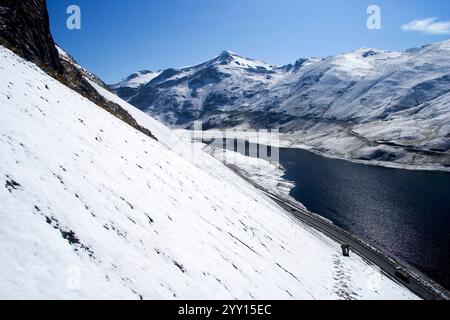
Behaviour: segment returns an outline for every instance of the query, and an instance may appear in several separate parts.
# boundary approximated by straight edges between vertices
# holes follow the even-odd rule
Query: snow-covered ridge
[[[123,80],[117,84],[110,86],[114,89],[117,89],[122,87],[137,88],[138,88],[143,85],[148,83],[158,76],[163,72],[160,71],[156,72],[148,71],[139,71],[134,74]]]
[[[402,56],[402,52],[392,52],[380,50],[372,48],[361,48],[354,51],[330,58],[330,64],[340,71],[347,75],[349,74],[353,76],[366,77],[375,74],[380,71],[380,69],[386,65],[392,64],[396,62],[396,60]]]
[[[218,56],[200,64],[193,66],[187,66],[177,69],[171,69],[169,70],[175,74],[164,79],[164,81],[174,80],[191,75],[199,71],[207,68],[213,66],[226,69],[233,69],[247,71],[263,71],[261,70],[271,71],[279,67],[265,63],[262,61],[243,57],[231,51],[223,51]],[[120,88],[130,88],[135,89],[149,83],[156,78],[161,75],[164,71],[153,72],[149,71],[138,71],[120,82],[109,86],[113,89],[116,90]]]
[[[72,56],[63,49],[60,47],[56,45],[55,47],[56,47],[58,53],[61,60],[74,67],[86,78],[96,83],[106,87],[106,83],[105,85],[102,80],[85,68],[78,64]]]
[[[241,128],[264,129],[276,128],[285,133],[298,135],[291,145],[305,145],[324,155],[355,160],[394,163],[402,166],[443,168],[450,165],[450,117],[448,96],[450,85],[450,40],[400,52],[365,48],[321,59],[300,59],[294,64],[281,67],[275,67],[240,57],[234,53],[226,52],[208,62],[185,69],[162,73],[168,77],[161,77],[135,90],[124,90],[118,93],[133,105],[175,128],[191,128],[194,121],[200,120],[207,129]]]
[[[235,67],[251,69],[258,69],[262,68],[265,69],[270,70],[276,67],[259,60],[247,58],[241,56],[234,52],[225,50],[216,59],[225,64]]]
[[[179,142],[173,150],[164,145],[171,143],[161,135],[168,135],[170,130],[152,119],[144,122],[144,114],[136,110],[133,114],[165,143],[160,143],[137,131],[49,76],[33,64],[26,61],[0,46],[0,177],[3,181],[0,194],[0,299],[72,299],[113,298],[136,299],[169,298],[208,299],[219,298],[272,299],[293,298],[302,299],[357,298],[416,299],[414,295],[387,278],[376,268],[355,255],[348,259],[341,258],[339,245],[321,234],[301,224],[233,173],[221,163],[208,156],[199,159],[179,155],[180,151],[189,154],[192,147],[190,143]],[[99,92],[112,99],[111,94],[97,85]],[[124,108],[133,108],[116,97]]]

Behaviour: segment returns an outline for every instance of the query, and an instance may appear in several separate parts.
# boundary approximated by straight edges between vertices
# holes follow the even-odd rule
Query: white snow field
[[[0,299],[292,299],[418,299],[415,295],[383,275],[380,270],[354,254],[348,259],[341,258],[339,245],[320,233],[300,223],[273,203],[218,161],[204,153],[199,161],[200,152],[187,156],[192,150],[192,143],[176,141],[170,130],[104,90],[100,91],[129,109],[141,124],[147,126],[159,138],[158,142],[142,134],[47,75],[33,64],[25,61],[6,49],[0,47],[0,188]]]
[[[143,85],[148,83],[152,80],[159,76],[161,73],[161,71],[156,72],[146,71],[141,71],[137,72],[131,76],[123,80],[119,83],[115,85],[115,88],[125,87],[134,88],[138,88]]]

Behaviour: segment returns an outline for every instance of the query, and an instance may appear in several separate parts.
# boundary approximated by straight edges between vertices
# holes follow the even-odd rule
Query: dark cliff
[[[63,71],[57,50],[50,32],[49,21],[45,0],[0,0],[0,39],[0,43],[24,58],[37,64],[44,68],[49,68],[61,72]]]
[[[0,0],[0,44],[6,47],[25,59],[34,63],[40,67],[50,75],[61,82],[136,129],[149,136],[156,139],[149,130],[139,125],[133,117],[125,110],[120,106],[105,99],[96,91],[84,77],[82,72],[70,61],[61,59],[51,34],[50,29],[49,17],[45,0]]]

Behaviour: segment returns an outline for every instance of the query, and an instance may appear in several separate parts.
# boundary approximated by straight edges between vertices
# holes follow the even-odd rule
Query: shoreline
[[[287,134],[285,133],[279,133],[279,139],[272,141],[270,135],[265,136],[261,138],[256,131],[234,131],[231,129],[230,131],[226,131],[228,139],[244,140],[253,143],[283,149],[297,149],[313,153],[324,158],[346,161],[359,164],[394,169],[398,169],[414,171],[429,171],[450,173],[450,166],[448,167],[441,164],[412,164],[395,162],[391,161],[365,160],[349,157],[349,156],[320,151],[313,146],[294,142],[291,137],[296,133]],[[209,130],[202,132],[203,138],[208,139],[215,137],[223,137],[225,131],[221,130]],[[175,129],[175,132],[182,138],[190,137],[193,131],[184,129]]]
[[[263,193],[291,214],[301,221],[330,237],[338,243],[345,243],[341,237],[349,239],[362,248],[361,251],[356,250],[360,256],[380,267],[382,271],[393,280],[409,288],[407,283],[400,281],[395,275],[395,268],[398,267],[406,271],[410,278],[414,280],[418,286],[424,287],[433,298],[422,291],[420,297],[427,299],[439,299],[450,300],[450,292],[448,290],[425,274],[401,259],[392,256],[374,247],[369,243],[362,239],[339,227],[332,221],[323,217],[319,214],[313,212],[304,205],[285,192],[279,192],[276,186],[269,186],[265,183],[261,184],[259,180],[253,178],[252,173],[239,161],[225,163],[229,168],[238,175]],[[335,157],[329,157],[322,154],[316,150],[290,147],[283,146],[279,149],[298,149],[315,154],[324,158],[351,162],[376,167],[385,166],[359,161],[352,161]],[[281,166],[280,169],[283,174],[279,177],[286,182],[291,184],[291,189],[296,185],[292,182],[285,179],[285,169]],[[420,171],[416,168],[388,167],[386,168]],[[310,221],[306,221],[302,215],[314,220],[314,224]],[[239,152],[227,150],[225,152],[240,155]],[[385,260],[378,263],[372,259],[380,259],[380,257]],[[443,172],[438,170],[419,170],[431,172],[434,171],[439,172]],[[384,270],[383,265],[390,270]],[[295,212],[288,208],[294,208]],[[392,272],[392,266],[394,266],[394,272]],[[250,157],[240,156],[248,159]],[[389,263],[391,267],[385,266]],[[415,290],[410,290],[416,294]]]
[[[296,149],[305,151],[310,152],[314,154],[324,158],[337,160],[346,161],[353,163],[376,167],[380,167],[392,169],[397,169],[413,171],[441,172],[446,173],[450,173],[450,167],[441,166],[437,165],[414,165],[391,162],[371,160],[364,160],[356,159],[348,157],[344,157],[323,152],[318,150],[313,147],[296,145],[294,146],[285,147],[283,146],[279,149]]]
[[[416,295],[425,300],[450,300],[450,292],[442,286],[417,269],[407,263],[384,252],[374,247],[365,241],[345,230],[339,227],[332,222],[309,210],[303,205],[294,199],[286,198],[282,197],[278,194],[274,194],[270,191],[259,185],[250,178],[245,176],[237,165],[227,165],[231,170],[266,195],[266,196],[295,217],[300,221],[331,238],[339,244],[345,243],[352,244],[352,249],[359,255],[370,263],[377,265],[389,278],[407,288]],[[410,278],[408,282],[403,281],[395,274],[399,267],[406,272]]]

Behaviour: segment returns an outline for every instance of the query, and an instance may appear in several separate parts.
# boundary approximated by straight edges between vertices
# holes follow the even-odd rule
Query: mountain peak
[[[383,53],[386,53],[386,51],[381,50],[373,48],[366,47],[362,47],[346,54],[347,55],[354,55],[359,56],[363,58],[368,58],[374,56],[376,56]]]
[[[238,56],[237,53],[234,52],[229,50],[223,50],[220,55],[223,56],[221,55],[226,56]]]
[[[218,57],[218,60],[221,62],[225,63],[229,63],[233,61],[236,58],[240,57],[240,56],[233,52],[228,50],[223,50]]]
[[[141,70],[137,72],[138,74],[142,75],[154,73],[153,71],[149,70]]]
[[[272,66],[262,61],[256,59],[252,59],[244,57],[232,51],[224,50],[219,56],[212,60],[212,61],[216,63],[218,62],[223,65],[230,65],[234,67],[240,68],[253,69],[258,69],[262,68],[267,70],[271,70]]]

